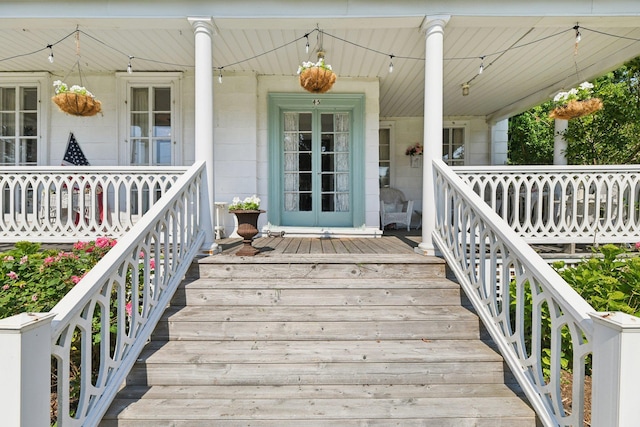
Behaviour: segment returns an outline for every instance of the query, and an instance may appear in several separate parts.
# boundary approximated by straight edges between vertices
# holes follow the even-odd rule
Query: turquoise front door
[[[273,133],[274,139],[270,145],[272,157],[277,166],[272,165],[272,190],[274,203],[278,203],[276,221],[271,215],[270,222],[285,226],[324,227],[353,227],[354,221],[354,205],[362,205],[362,200],[354,189],[358,187],[361,179],[354,176],[354,171],[360,171],[360,159],[354,160],[356,141],[359,131],[354,132],[356,113],[352,105],[340,105],[344,102],[321,101],[317,99],[309,99],[305,106],[284,104],[278,108],[277,125],[278,131]]]

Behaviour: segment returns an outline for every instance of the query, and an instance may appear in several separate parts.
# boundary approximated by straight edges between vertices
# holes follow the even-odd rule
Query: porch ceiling
[[[453,16],[445,27],[444,112],[446,116],[486,116],[490,120],[499,120],[547,99],[559,90],[599,75],[640,54],[640,17],[476,17]],[[347,77],[380,79],[380,116],[385,117],[419,116],[423,114],[425,41],[421,32],[422,16],[409,17],[324,19],[250,19],[228,18],[215,19],[217,34],[214,39],[214,67],[224,66],[223,75],[249,72],[264,75],[285,75],[295,79],[298,65],[301,61],[314,60],[319,27],[324,31],[323,44],[327,61],[340,76],[333,91],[348,91]],[[194,62],[194,38],[192,29],[185,18],[157,19],[0,19],[0,39],[12,41],[4,44],[0,56],[0,71],[48,71],[61,78],[66,76],[76,60],[76,42],[73,36],[65,38],[77,28],[81,29],[80,42],[81,65],[84,72],[109,72],[126,70],[129,55],[134,71],[192,70]],[[576,55],[574,45],[576,23],[580,25],[581,39]],[[48,44],[53,44],[55,63],[47,62]],[[470,81],[470,95],[462,97],[461,84]],[[308,32],[311,49],[306,54],[304,36]],[[483,73],[478,75],[481,56],[485,56]],[[389,55],[393,55],[394,71],[389,73]]]

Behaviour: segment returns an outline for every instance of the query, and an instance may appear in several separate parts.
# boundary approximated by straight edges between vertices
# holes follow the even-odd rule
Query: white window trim
[[[44,165],[48,165],[50,146],[48,134],[49,112],[54,105],[53,102],[49,101],[52,95],[52,80],[47,72],[27,73],[22,73],[8,72],[6,73],[0,73],[0,86],[10,87],[27,86],[36,86],[38,93],[38,108],[37,112],[38,116],[38,146],[37,163],[39,166]],[[42,106],[50,106],[50,108],[46,108]],[[42,101],[47,99],[47,103]]]
[[[389,129],[390,158],[389,159],[391,169],[390,178],[390,187],[395,187],[397,167],[395,160],[395,121],[379,121],[379,129]],[[379,157],[377,163],[379,166]]]
[[[118,156],[120,165],[130,166],[130,146],[129,109],[127,103],[130,87],[139,85],[162,86],[170,86],[172,95],[171,109],[172,121],[172,141],[173,149],[171,166],[182,165],[184,148],[184,143],[182,129],[182,86],[183,72],[135,72],[131,74],[119,71],[116,75],[116,82],[118,105],[123,107],[118,109]]]
[[[470,121],[443,121],[443,129],[450,128],[463,128],[464,148],[464,166],[468,165],[469,159],[469,133]]]

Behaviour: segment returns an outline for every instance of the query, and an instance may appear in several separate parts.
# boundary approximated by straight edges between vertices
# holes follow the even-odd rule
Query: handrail
[[[592,351],[593,323],[588,314],[596,311],[583,299],[513,230],[450,168],[440,160],[434,160],[434,173],[436,196],[436,227],[433,238],[461,285],[539,417],[544,426],[583,426],[584,402],[584,379],[587,360]],[[561,352],[569,353],[572,348],[573,356],[570,365],[573,374],[572,409],[565,408],[560,396]],[[541,345],[544,337],[551,337],[547,370],[543,359],[547,356]],[[531,327],[527,329],[527,318],[531,319]]]
[[[201,187],[206,185],[204,162],[198,162],[176,180],[168,191],[149,210],[52,310],[55,315],[52,325],[52,356],[56,362],[52,368],[57,374],[58,426],[97,426],[147,341],[205,238],[205,233],[200,225],[200,203]],[[77,372],[71,372],[72,345],[80,350],[79,359],[74,361],[82,368]],[[70,402],[72,381],[79,384],[79,402]]]
[[[174,183],[186,171],[187,167],[84,167],[5,167],[0,172],[0,241],[11,242],[21,239],[32,241],[57,243],[91,239],[103,236],[119,236],[127,232],[135,223]]]
[[[638,231],[640,227],[640,166],[630,165],[602,166],[502,166],[480,167],[453,167],[452,169],[523,238],[530,243],[636,243],[640,238]]]

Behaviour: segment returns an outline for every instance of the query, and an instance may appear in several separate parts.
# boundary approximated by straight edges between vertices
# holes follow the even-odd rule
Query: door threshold
[[[374,227],[304,227],[284,226],[276,226],[269,224],[262,228],[261,232],[263,236],[278,237],[308,237],[331,238],[346,238],[350,237],[369,238],[377,238],[382,236],[382,230]]]

